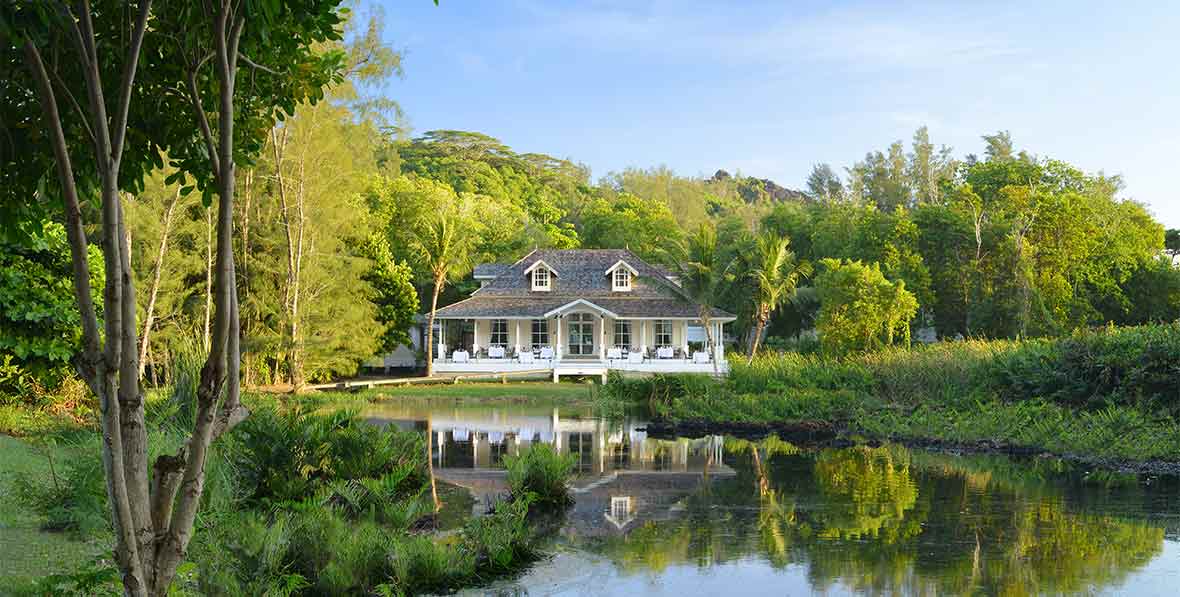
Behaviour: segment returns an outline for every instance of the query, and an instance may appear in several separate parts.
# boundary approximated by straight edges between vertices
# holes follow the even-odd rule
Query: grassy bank
[[[674,424],[732,424],[819,425],[846,434],[898,440],[937,440],[962,443],[988,442],[1105,458],[1180,461],[1180,431],[1175,422],[1180,413],[1180,324],[1087,332],[1053,340],[949,342],[906,350],[899,349],[841,359],[791,353],[763,355],[750,364],[734,362],[729,377],[722,382],[694,376],[662,376],[645,379],[613,378],[603,395],[607,401],[642,403],[655,418]]]

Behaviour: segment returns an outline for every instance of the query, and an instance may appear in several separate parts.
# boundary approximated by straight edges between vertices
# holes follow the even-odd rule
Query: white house
[[[513,264],[486,264],[475,267],[474,276],[482,285],[469,298],[437,310],[436,373],[551,371],[555,379],[561,375],[604,375],[608,370],[709,373],[728,370],[721,341],[724,324],[735,320],[733,314],[714,308],[709,321],[717,346],[706,346],[697,306],[686,296],[673,275],[642,260],[628,250],[581,250],[536,250]]]

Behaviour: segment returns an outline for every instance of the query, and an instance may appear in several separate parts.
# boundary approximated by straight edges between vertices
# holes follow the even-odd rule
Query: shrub
[[[566,484],[573,470],[576,461],[574,455],[558,453],[550,444],[535,444],[518,456],[506,456],[504,460],[507,470],[507,480],[513,500],[530,502],[534,501],[541,506],[554,507],[565,506],[573,501]]]

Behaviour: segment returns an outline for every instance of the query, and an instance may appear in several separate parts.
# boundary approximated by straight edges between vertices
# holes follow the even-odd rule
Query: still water
[[[798,446],[772,438],[754,442],[728,437],[648,438],[642,420],[605,421],[592,416],[589,408],[532,401],[511,403],[433,400],[381,403],[365,413],[376,422],[429,432],[437,477],[471,492],[476,510],[505,492],[501,459],[536,442],[547,442],[577,457],[576,501],[550,539],[555,555],[514,578],[499,581],[474,593],[550,595],[803,595],[807,594],[994,595],[1062,594],[1180,595],[1180,480],[1097,471],[1047,458],[1019,459],[990,455],[951,455],[896,446],[836,448]]]

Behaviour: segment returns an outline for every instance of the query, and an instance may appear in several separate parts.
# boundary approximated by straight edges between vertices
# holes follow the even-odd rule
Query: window
[[[616,320],[614,328],[614,345],[620,347],[629,348],[631,345],[631,329],[632,331],[631,321]]]
[[[507,346],[508,342],[508,330],[507,321],[503,319],[492,320],[490,340],[490,345],[502,347]]]
[[[612,496],[611,499],[610,508],[611,516],[618,520],[623,520],[630,514],[631,506],[631,500],[629,496]]]
[[[549,344],[548,320],[542,319],[532,319],[531,338],[531,346],[535,347],[546,346]]]
[[[673,344],[672,333],[672,322],[669,320],[658,320],[654,322],[654,330],[656,346],[661,347],[671,346]]]
[[[550,290],[551,284],[550,275],[550,271],[543,267],[539,267],[533,271],[533,280],[532,289],[536,291],[546,291]]]
[[[618,291],[627,291],[631,290],[631,272],[623,266],[621,266],[614,270],[613,277],[613,290]]]

